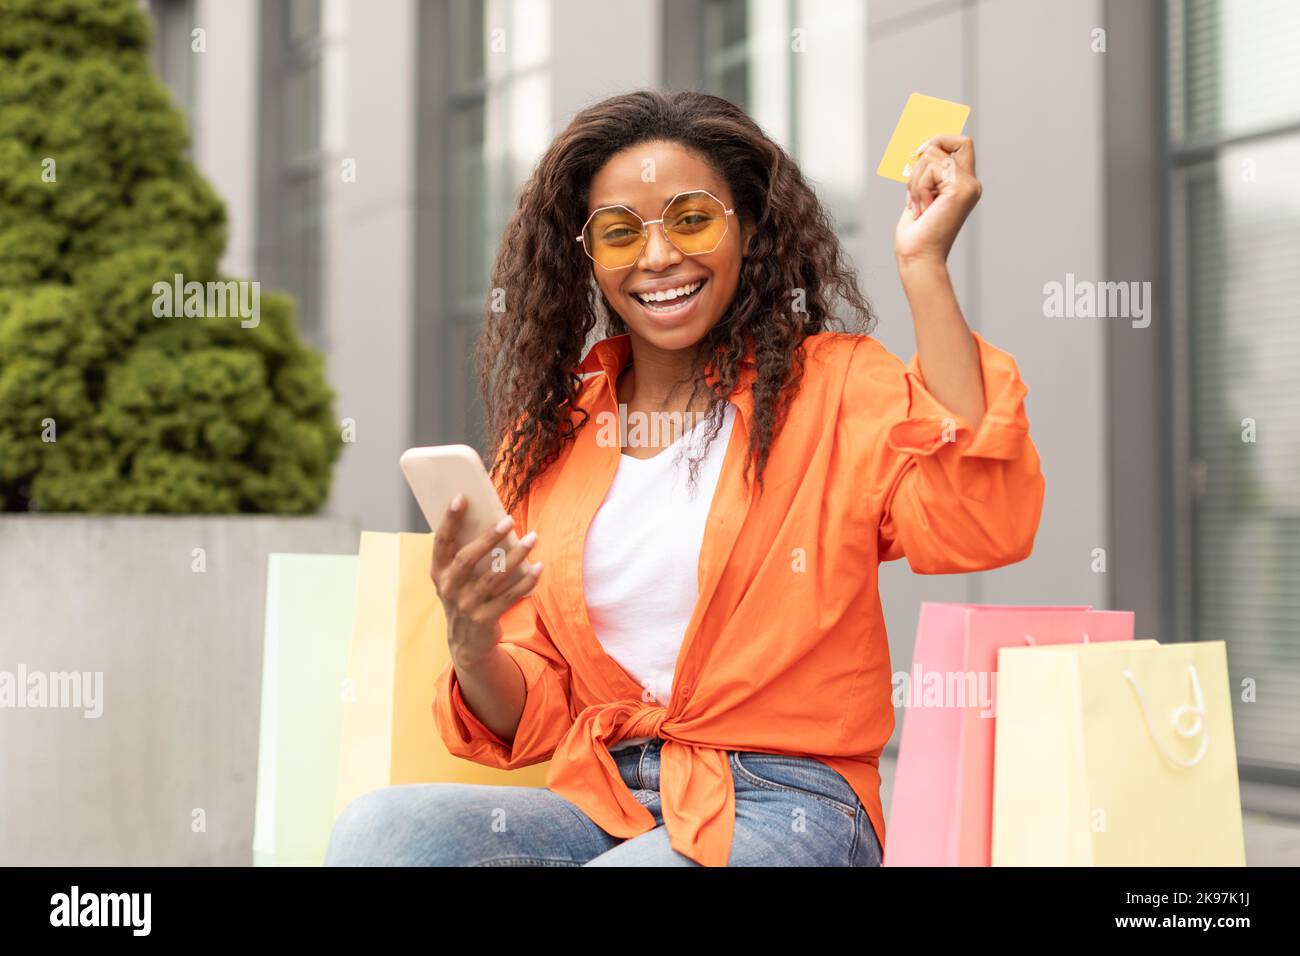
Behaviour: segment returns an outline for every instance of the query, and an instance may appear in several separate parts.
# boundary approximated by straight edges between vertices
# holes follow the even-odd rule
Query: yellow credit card
[[[908,182],[911,171],[910,165],[917,149],[921,144],[938,135],[960,135],[970,111],[968,106],[914,92],[908,99],[877,170],[877,175],[903,183]]]

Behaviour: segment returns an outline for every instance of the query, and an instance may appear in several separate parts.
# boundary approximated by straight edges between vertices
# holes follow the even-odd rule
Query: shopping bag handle
[[[1035,646],[1037,643],[1031,635],[1025,633],[1024,638],[1026,645]],[[1085,631],[1082,636],[1082,643],[1087,644],[1091,642],[1088,634]]]
[[[1180,759],[1167,750],[1150,716],[1142,690],[1137,679],[1131,671],[1125,670],[1122,674],[1132,685],[1152,737],[1163,755],[1174,764],[1187,768],[1196,766],[1206,755],[1208,748],[1208,732],[1204,720],[1206,713],[1203,694],[1195,666],[1189,663],[1188,669],[1192,685],[1195,703],[1174,708],[1170,719],[1176,733],[1186,740],[1202,733],[1201,746],[1196,755],[1189,760]],[[1182,727],[1181,719],[1186,712],[1193,716],[1192,726]]]

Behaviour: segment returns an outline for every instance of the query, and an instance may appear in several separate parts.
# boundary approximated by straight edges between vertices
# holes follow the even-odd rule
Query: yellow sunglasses
[[[699,255],[711,252],[717,248],[728,231],[728,218],[736,214],[705,189],[678,193],[667,202],[661,219],[645,221],[634,211],[623,205],[603,206],[592,212],[576,239],[593,262],[608,270],[626,269],[635,263],[648,242],[649,226],[661,224],[666,240],[685,255]]]

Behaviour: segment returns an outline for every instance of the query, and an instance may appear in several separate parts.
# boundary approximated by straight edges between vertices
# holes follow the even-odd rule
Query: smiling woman
[[[823,209],[794,162],[739,107],[705,93],[644,91],[611,98],[581,111],[542,156],[503,238],[491,283],[511,305],[507,313],[488,308],[478,352],[495,484],[522,538],[499,568],[507,573],[530,557],[539,562],[517,587],[508,574],[469,572],[510,530],[460,540],[461,508],[450,509],[436,535],[431,575],[447,618],[451,663],[437,678],[433,715],[452,754],[508,769],[550,760],[546,789],[432,784],[390,788],[354,801],[335,824],[328,862],[466,865],[879,865],[885,835],[878,762],[894,724],[889,653],[875,571],[880,562],[904,557],[921,574],[982,570],[1024,559],[1032,548],[1045,492],[1014,360],[969,330],[947,279],[946,255],[980,191],[970,139],[940,137],[917,151],[894,246],[916,333],[919,354],[906,366],[866,333],[874,320]],[[688,438],[643,448],[599,426],[617,415],[701,414]],[[506,833],[484,825],[503,808],[512,822]],[[853,331],[833,330],[839,312],[856,319]]]

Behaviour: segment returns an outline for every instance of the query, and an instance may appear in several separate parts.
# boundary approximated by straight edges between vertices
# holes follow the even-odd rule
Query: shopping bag
[[[257,785],[253,847],[255,865],[321,865],[335,816],[334,797],[341,737],[342,691],[351,640],[358,560],[357,555],[271,554],[268,558]]]
[[[1127,647],[1005,649],[1000,652],[993,828],[993,865],[1200,866],[1243,866],[1246,862],[1225,642],[1158,644],[1141,640]]]
[[[544,786],[548,762],[506,772],[450,755],[437,730],[432,710],[435,679],[449,663],[445,618],[430,576],[433,534],[361,533],[355,616],[343,706],[342,740],[335,806],[339,812],[358,795],[390,785],[419,782],[450,782]]]
[[[990,862],[990,825],[992,808],[997,650],[1002,647],[1069,643],[1131,641],[1135,619],[1132,612],[1092,610],[1087,606],[1011,606],[926,603],[921,608],[912,669],[895,687],[896,699],[905,708],[883,861],[886,866],[987,866]]]

